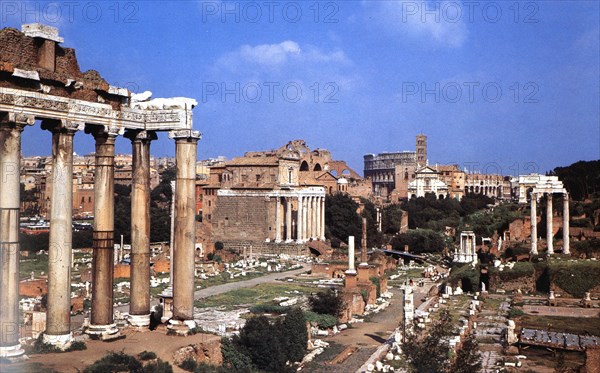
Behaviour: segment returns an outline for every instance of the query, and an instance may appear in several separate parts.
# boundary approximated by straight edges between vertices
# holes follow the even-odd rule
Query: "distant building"
[[[364,155],[364,176],[371,179],[374,196],[395,200],[408,198],[408,184],[415,179],[417,169],[426,165],[427,161],[427,139],[426,135],[420,134],[416,136],[416,146],[415,151],[389,152],[385,152],[377,154],[370,154]],[[392,195],[395,190],[397,192]]]

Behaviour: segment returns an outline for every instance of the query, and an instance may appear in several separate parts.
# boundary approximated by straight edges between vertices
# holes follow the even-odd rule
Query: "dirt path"
[[[324,340],[328,342],[333,342],[344,347],[355,346],[359,349],[340,364],[330,365],[327,362],[319,363],[315,369],[311,369],[311,373],[332,372],[356,372],[369,358],[390,336],[394,331],[402,322],[403,317],[402,292],[398,287],[390,290],[394,295],[390,301],[390,305],[383,311],[378,314],[373,315],[368,322],[352,324],[352,327],[343,331],[336,335]],[[427,281],[424,287],[414,287],[414,302],[417,307],[422,303],[426,296],[428,291],[433,284]]]

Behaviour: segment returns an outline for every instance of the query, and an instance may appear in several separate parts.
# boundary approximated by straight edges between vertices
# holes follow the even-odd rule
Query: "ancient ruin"
[[[95,204],[94,208],[92,306],[89,334],[109,337],[117,333],[113,317],[113,225],[114,146],[116,137],[123,134],[131,140],[134,155],[132,205],[132,271],[131,324],[137,326],[148,326],[150,313],[149,270],[149,146],[158,131],[169,131],[169,137],[175,140],[177,169],[177,188],[175,192],[174,284],[173,291],[175,309],[173,327],[188,328],[193,321],[193,266],[194,260],[195,174],[196,146],[201,134],[193,129],[191,112],[197,101],[187,98],[151,99],[151,93],[135,95],[125,89],[109,85],[96,71],[81,72],[73,49],[61,47],[62,40],[57,29],[39,24],[26,24],[21,31],[7,28],[0,31],[0,143],[0,162],[3,178],[0,188],[0,255],[3,264],[0,268],[0,357],[13,357],[23,355],[19,342],[19,181],[21,137],[27,127],[41,120],[41,127],[52,133],[52,170],[50,202],[50,231],[47,327],[43,338],[45,342],[64,349],[73,341],[70,326],[71,286],[73,146],[75,135],[80,132],[93,135],[96,142]]]

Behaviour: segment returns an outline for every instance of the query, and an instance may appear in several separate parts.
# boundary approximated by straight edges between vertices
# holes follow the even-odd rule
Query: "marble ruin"
[[[466,263],[470,263],[477,262],[476,241],[476,234],[472,231],[463,231],[460,235],[460,245],[458,251],[455,250],[453,257],[453,262]]]
[[[535,174],[519,176],[519,203],[527,203],[528,194],[531,205],[531,248],[530,252],[533,256],[538,254],[537,229],[537,202],[541,196],[545,195],[547,207],[546,209],[547,235],[546,239],[547,243],[547,255],[551,255],[554,253],[553,240],[553,204],[552,200],[553,194],[558,193],[563,195],[563,254],[570,254],[569,227],[569,196],[561,181],[559,181],[557,176],[547,176]]]
[[[81,72],[73,49],[61,47],[57,29],[39,24],[30,24],[22,26],[22,32],[9,28],[0,30],[0,73],[2,84],[0,88],[0,165],[4,181],[0,185],[0,256],[3,264],[0,269],[0,357],[15,357],[23,354],[19,341],[19,187],[20,153],[23,130],[41,120],[41,127],[52,134],[52,170],[50,202],[50,228],[47,326],[43,338],[45,342],[64,349],[72,343],[70,323],[71,287],[73,147],[75,135],[81,132],[92,135],[96,141],[95,199],[93,237],[93,272],[91,317],[88,334],[105,337],[117,334],[113,314],[114,213],[113,204],[115,140],[121,134],[131,140],[134,157],[132,199],[132,257],[130,323],[136,326],[147,326],[150,320],[149,261],[149,151],[151,142],[159,131],[169,131],[169,138],[175,140],[177,170],[177,187],[175,195],[174,279],[173,283],[174,327],[188,327],[193,320],[193,275],[195,228],[195,173],[196,147],[201,134],[192,127],[192,110],[196,104],[196,100],[184,98],[151,100],[151,92],[142,97],[133,95],[128,90],[110,85],[95,71]]]

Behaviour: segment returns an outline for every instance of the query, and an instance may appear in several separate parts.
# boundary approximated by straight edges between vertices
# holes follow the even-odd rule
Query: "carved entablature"
[[[191,109],[184,108],[154,109],[143,109],[126,107],[116,110],[107,104],[78,100],[35,92],[0,87],[0,112],[17,113],[41,119],[49,119],[83,123],[103,126],[113,132],[122,134],[124,130],[130,129],[160,131],[167,131],[192,130],[192,114]]]
[[[133,142],[134,141],[150,141],[155,140],[158,138],[155,131],[137,130],[129,130],[125,133],[125,137],[129,139]]]
[[[173,130],[175,131],[170,131],[168,137],[171,139],[194,139],[198,140],[201,139],[201,134],[199,131],[189,130]]]

